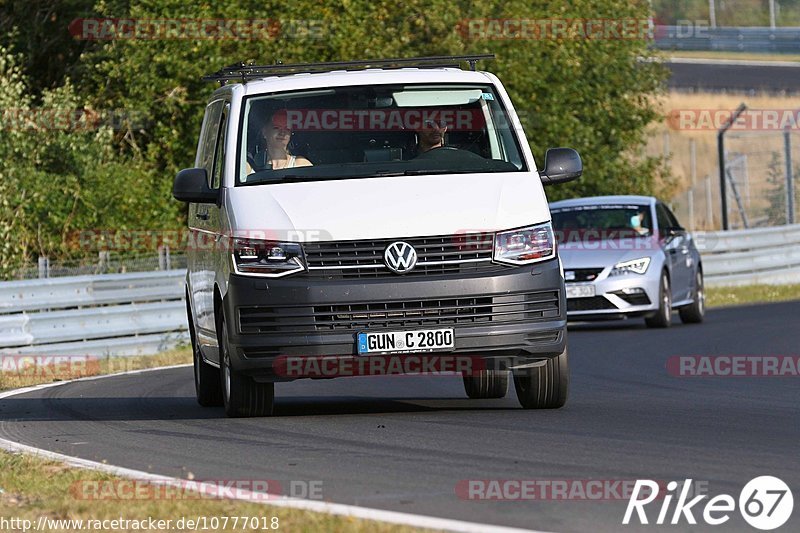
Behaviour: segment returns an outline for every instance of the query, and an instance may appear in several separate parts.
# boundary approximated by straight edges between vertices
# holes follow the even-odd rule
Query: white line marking
[[[285,497],[274,500],[264,501],[264,495],[237,488],[228,499],[262,503],[279,507],[291,508],[395,524],[438,530],[468,533],[546,533],[541,531],[500,526],[400,512],[390,511],[350,505]],[[0,448],[9,452],[24,453],[55,461],[59,461],[74,467],[108,473],[116,476],[184,489],[190,481],[106,464],[70,456],[26,445],[0,437]],[[152,368],[43,384],[8,391],[0,392],[0,400],[18,395],[73,383],[148,372],[186,367],[192,365],[175,365],[173,366]],[[216,498],[221,493],[225,493],[225,487],[219,487],[215,484],[197,482],[197,489],[201,494]]]
[[[690,58],[673,57],[665,59],[666,63],[690,64],[711,65],[746,66],[790,67],[800,68],[800,62],[796,61],[780,61],[758,60],[719,59],[695,58]]]

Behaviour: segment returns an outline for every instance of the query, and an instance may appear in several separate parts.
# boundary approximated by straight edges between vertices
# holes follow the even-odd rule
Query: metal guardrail
[[[695,232],[695,238],[701,252],[704,268],[705,281],[708,286],[733,286],[757,284],[765,284],[776,285],[792,283],[800,283],[800,224],[785,226],[721,232]]]
[[[183,284],[185,269],[127,274],[115,274],[16,281],[0,283],[0,352],[9,354],[98,355],[134,355],[155,353],[188,340]]]
[[[687,25],[685,26],[657,26],[655,30],[654,46],[659,49],[666,50],[749,52],[766,53],[795,53],[800,52],[800,27],[781,27],[777,28],[761,27],[724,27],[710,28],[706,26]]]
[[[0,283],[0,352],[5,354],[96,355],[134,355],[154,353],[188,341],[183,282],[186,270],[172,270],[142,273],[97,275],[5,282]],[[694,236],[702,255],[707,286],[800,283],[800,225],[787,226],[723,232],[695,232]]]

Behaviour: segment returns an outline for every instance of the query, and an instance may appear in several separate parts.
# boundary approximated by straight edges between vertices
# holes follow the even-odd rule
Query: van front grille
[[[316,242],[303,245],[308,268],[307,277],[326,279],[395,277],[399,275],[390,271],[384,261],[384,251],[394,242],[403,241],[413,246],[417,254],[417,263],[414,269],[402,276],[424,276],[498,272],[512,267],[492,263],[493,243],[493,233],[465,233],[444,236],[350,241]]]
[[[239,326],[242,334],[257,333],[293,334],[300,333],[353,332],[364,329],[390,329],[423,328],[438,326],[451,326],[456,327],[498,323],[509,324],[551,319],[559,317],[559,291],[554,291],[537,292],[441,299],[403,300],[388,302],[357,302],[328,305],[267,307],[263,306],[239,308]]]

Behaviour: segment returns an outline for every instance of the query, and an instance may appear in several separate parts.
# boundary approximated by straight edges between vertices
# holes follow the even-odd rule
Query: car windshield
[[[237,185],[249,185],[333,179],[432,174],[514,172],[526,170],[514,128],[493,87],[481,85],[416,85],[354,86],[256,96],[246,99],[241,129],[241,143]]]
[[[565,244],[577,240],[609,240],[642,236],[650,236],[652,232],[652,218],[650,214],[650,208],[646,205],[620,204],[598,204],[551,208],[554,229],[559,243]]]

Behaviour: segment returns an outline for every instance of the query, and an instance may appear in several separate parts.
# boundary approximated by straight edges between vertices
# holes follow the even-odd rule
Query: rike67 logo
[[[787,484],[780,479],[772,476],[760,476],[749,481],[740,492],[738,499],[738,509],[745,521],[751,526],[760,530],[773,530],[785,524],[792,514],[793,506],[793,495]],[[701,504],[709,495],[702,494],[689,499],[692,480],[687,478],[681,487],[677,481],[672,481],[667,484],[667,493],[663,497],[658,515],[654,523],[660,525],[668,523],[674,525],[680,524],[683,520],[692,525],[698,524],[694,512],[701,515],[707,525],[720,525],[726,523],[737,508],[737,502],[732,495],[724,494],[718,495]],[[645,507],[659,498],[659,483],[651,480],[637,480],[630,498],[622,523],[628,526],[635,511],[640,524],[650,524]],[[675,495],[677,500],[670,518],[670,508]]]

